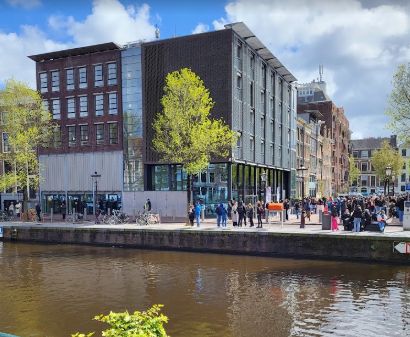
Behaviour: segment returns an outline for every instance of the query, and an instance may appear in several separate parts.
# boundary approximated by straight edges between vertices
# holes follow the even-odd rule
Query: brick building
[[[344,193],[348,191],[349,152],[348,148],[350,137],[349,123],[345,115],[343,107],[337,107],[335,103],[329,98],[325,91],[324,81],[312,82],[311,86],[304,84],[300,90],[301,94],[298,93],[298,104],[297,111],[299,115],[314,110],[319,111],[321,115],[318,119],[324,121],[322,128],[326,127],[329,133],[330,138],[332,142],[331,158],[332,162],[332,194]],[[305,95],[301,93],[306,92]]]
[[[37,88],[42,93],[44,105],[49,109],[56,126],[50,147],[39,150],[39,157],[41,172],[40,191],[44,211],[49,212],[51,208],[58,214],[62,200],[66,200],[69,212],[75,200],[85,201],[92,212],[95,185],[90,174],[97,172],[103,177],[98,183],[98,199],[121,202],[122,180],[122,163],[123,159],[122,146],[122,129],[121,50],[114,42],[30,56],[36,62]]]

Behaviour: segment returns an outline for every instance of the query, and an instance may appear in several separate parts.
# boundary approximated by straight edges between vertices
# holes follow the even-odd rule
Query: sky
[[[0,0],[0,87],[9,78],[17,79],[35,87],[35,63],[26,57],[34,54],[111,41],[121,44],[133,41],[154,39],[156,24],[160,29],[161,39],[221,29],[227,23],[243,21],[302,84],[318,78],[318,64],[324,65],[324,79],[327,83],[328,93],[337,106],[343,106],[352,131],[352,139],[387,136],[392,132],[385,127],[389,120],[385,114],[393,74],[398,64],[410,62],[410,0],[233,0],[229,1],[211,0],[204,1],[198,0],[150,0],[142,1],[120,0],[53,0]]]

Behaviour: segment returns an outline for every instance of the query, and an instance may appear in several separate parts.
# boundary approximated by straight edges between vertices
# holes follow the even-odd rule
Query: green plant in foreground
[[[98,315],[94,317],[94,320],[109,324],[110,328],[102,332],[102,337],[169,337],[164,329],[163,324],[168,322],[168,317],[159,312],[164,305],[154,305],[146,311],[136,311],[132,314],[128,313],[128,311],[120,313],[111,312],[107,315]],[[86,334],[81,333],[77,333],[70,336],[75,337],[90,337],[94,335],[94,332]]]

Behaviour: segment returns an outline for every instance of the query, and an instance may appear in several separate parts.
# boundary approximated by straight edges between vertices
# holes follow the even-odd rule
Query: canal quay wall
[[[200,229],[189,227],[177,229],[155,228],[122,228],[118,227],[100,228],[90,227],[92,228],[62,226],[54,227],[50,225],[46,227],[35,225],[22,225],[18,226],[2,225],[3,229],[3,239],[13,241],[32,242],[60,244],[74,244],[97,245],[150,249],[175,250],[236,254],[287,257],[325,259],[404,264],[410,265],[410,254],[402,254],[394,250],[394,246],[401,242],[410,242],[410,233],[406,232],[389,233],[385,236],[380,233],[367,235],[341,232],[337,234],[326,231],[290,232],[222,230],[216,229]]]

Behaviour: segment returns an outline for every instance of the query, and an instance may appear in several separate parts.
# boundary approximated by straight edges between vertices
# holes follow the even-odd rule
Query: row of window
[[[79,113],[79,117],[88,117],[89,113],[89,107],[88,96],[78,96],[76,97],[68,97],[63,101],[65,105],[67,114],[67,118],[72,119],[77,118],[77,110]],[[93,101],[95,116],[103,116],[104,114],[104,94],[96,94],[93,97]],[[119,114],[118,113],[117,96],[116,92],[106,93],[105,95],[108,95],[108,114],[113,115]],[[61,120],[61,101],[58,97],[58,99],[51,99],[51,111],[53,119],[57,120]],[[46,110],[50,110],[49,101],[47,100],[43,100],[43,105]],[[77,100],[77,106],[75,105]]]
[[[100,145],[107,144],[106,134],[108,131],[108,144],[118,144],[118,123],[95,123],[94,126],[94,132],[95,144]],[[90,144],[90,130],[89,125],[71,125],[67,126],[68,142],[68,147],[74,147],[79,145],[84,146]],[[62,144],[62,132],[61,127],[57,127],[54,131],[52,142],[52,146],[56,148],[61,148]]]
[[[105,71],[104,70],[104,64],[99,64],[93,65],[94,87],[103,87],[105,79],[108,86],[115,85],[117,84],[117,65],[114,61],[106,64]],[[74,88],[84,89],[88,87],[88,69],[85,65],[81,67],[65,69],[65,87],[67,91],[76,89]],[[51,74],[51,92],[60,92],[61,81],[60,70],[54,70],[50,72]],[[40,92],[45,93],[49,91],[49,72],[39,73],[40,83]],[[105,72],[107,76],[103,76]]]

